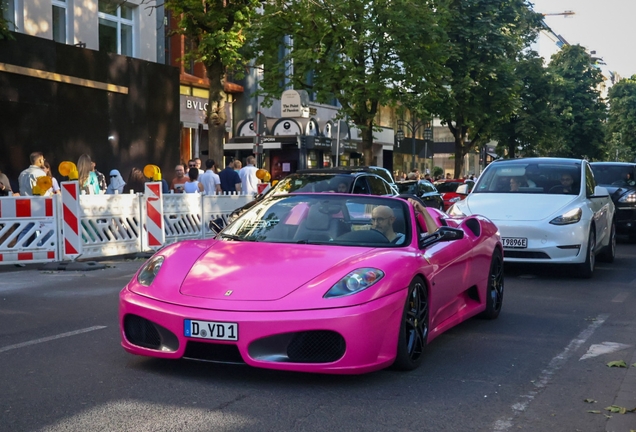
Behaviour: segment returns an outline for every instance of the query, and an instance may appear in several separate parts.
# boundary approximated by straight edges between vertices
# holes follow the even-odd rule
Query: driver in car
[[[387,206],[381,205],[376,207],[372,211],[371,224],[371,228],[380,232],[392,243],[397,244],[402,244],[405,239],[405,235],[402,233],[396,233],[393,228],[393,224],[396,219],[392,209]]]

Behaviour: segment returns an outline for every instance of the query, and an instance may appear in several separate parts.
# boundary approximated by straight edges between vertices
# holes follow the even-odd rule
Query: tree
[[[470,149],[484,145],[490,140],[495,126],[504,118],[508,118],[519,104],[515,92],[518,87],[515,69],[517,56],[534,38],[542,16],[533,12],[526,0],[450,0],[449,9],[450,17],[447,21],[446,31],[450,45],[448,59],[444,64],[446,73],[441,84],[423,99],[426,109],[439,117],[455,138],[455,177],[461,177],[464,157]]]
[[[337,98],[342,107],[339,115],[348,117],[362,132],[362,144],[366,164],[370,163],[375,121],[379,107],[393,104],[400,98],[405,86],[416,77],[426,82],[433,82],[432,77],[440,71],[441,43],[443,32],[438,24],[443,11],[434,12],[434,3],[429,0],[414,2],[410,0],[269,0],[264,3],[264,13],[258,27],[254,48],[257,55],[257,64],[263,67],[263,77],[260,84],[267,101],[279,97],[284,88],[305,89],[319,102],[327,102]]]
[[[552,107],[554,114],[558,119],[558,132],[552,140],[552,146],[548,149],[551,156],[597,159],[602,158],[604,142],[604,122],[606,118],[606,107],[601,98],[599,88],[603,80],[602,73],[596,66],[592,58],[581,45],[567,45],[559,52],[553,56],[548,68],[553,78],[554,86],[552,100]]]
[[[10,40],[14,39],[10,32],[9,27],[10,22],[7,19],[5,15],[6,11],[6,6],[5,2],[0,0],[0,40],[6,39]]]
[[[223,143],[226,122],[224,85],[226,74],[230,71],[240,74],[249,61],[241,51],[246,41],[246,32],[257,13],[257,9],[262,3],[258,0],[166,0],[164,4],[167,9],[173,12],[178,22],[175,32],[186,36],[193,44],[193,49],[188,53],[189,57],[205,66],[210,89],[206,117],[209,130],[208,134],[209,157],[215,160],[223,160]]]
[[[509,158],[516,158],[518,150],[524,156],[539,156],[544,155],[544,148],[549,145],[555,133],[557,120],[551,108],[552,83],[549,75],[543,64],[543,60],[535,51],[528,51],[521,55],[516,65],[515,72],[519,86],[515,93],[518,98],[518,105],[509,116],[503,119],[494,129],[493,138],[498,141],[498,153],[503,154]]]
[[[630,78],[621,80],[610,89],[608,96],[609,113],[607,125],[608,145],[607,151],[609,160],[614,160],[617,148],[622,148],[624,153],[632,152],[629,155],[625,154],[621,160],[627,160],[632,161],[636,152],[636,74]]]

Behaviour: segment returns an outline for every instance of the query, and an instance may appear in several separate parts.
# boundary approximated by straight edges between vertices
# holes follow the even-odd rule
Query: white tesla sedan
[[[479,214],[486,216],[498,226],[504,248],[504,259],[510,262],[574,264],[578,267],[577,275],[587,278],[592,277],[596,259],[613,262],[616,244],[614,215],[615,208],[606,188],[597,186],[589,163],[585,160],[558,158],[526,158],[495,161],[486,168],[467,198],[454,204],[447,212],[452,216]]]

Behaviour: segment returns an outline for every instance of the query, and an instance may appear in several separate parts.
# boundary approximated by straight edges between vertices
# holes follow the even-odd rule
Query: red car
[[[454,179],[443,179],[434,182],[434,185],[443,198],[444,204],[444,211],[446,211],[455,203],[464,199],[468,195],[458,194],[456,191],[459,186],[464,184],[468,184],[468,192],[470,192],[474,185],[474,180]]]

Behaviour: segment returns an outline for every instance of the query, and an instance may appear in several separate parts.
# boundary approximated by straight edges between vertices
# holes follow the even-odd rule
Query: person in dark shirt
[[[226,164],[226,168],[219,173],[221,184],[221,188],[224,193],[233,193],[241,191],[241,180],[238,174],[234,169],[234,161],[229,158]]]

